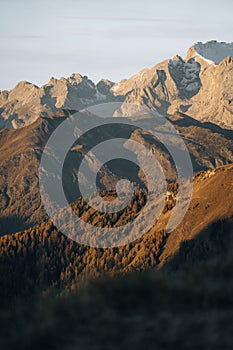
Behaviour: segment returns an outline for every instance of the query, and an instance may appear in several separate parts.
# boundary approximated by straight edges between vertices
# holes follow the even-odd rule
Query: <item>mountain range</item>
[[[200,43],[195,44],[189,49],[185,60],[178,56],[158,64],[150,69],[145,69],[130,78],[117,83],[106,80],[102,80],[96,85],[85,76],[74,74],[70,78],[52,79],[45,85],[40,88],[28,82],[20,82],[12,91],[0,91],[0,119],[1,123],[0,138],[0,165],[1,169],[0,184],[0,239],[1,251],[0,255],[2,266],[6,266],[7,281],[12,280],[7,273],[17,265],[21,271],[29,264],[31,283],[45,290],[55,284],[69,289],[88,276],[98,276],[105,271],[115,274],[166,267],[174,258],[179,259],[179,250],[186,251],[188,246],[184,242],[194,242],[199,235],[212,231],[213,225],[230,221],[233,215],[233,198],[232,193],[233,175],[233,112],[232,105],[233,44],[221,43],[211,41],[204,44]],[[75,243],[62,235],[50,221],[41,202],[38,180],[38,171],[43,150],[50,135],[63,121],[74,113],[94,104],[121,101],[124,107],[129,103],[145,106],[165,116],[181,135],[189,151],[194,169],[194,188],[192,200],[188,212],[179,227],[169,235],[166,232],[166,223],[175,205],[178,186],[176,174],[170,160],[169,153],[158,140],[139,130],[120,130],[121,136],[127,134],[128,139],[138,141],[154,152],[160,159],[168,183],[166,204],[160,219],[152,229],[139,240],[119,249],[100,250],[86,247]],[[107,218],[85,207],[76,184],[80,161],[88,146],[115,135],[110,128],[88,136],[81,145],[74,144],[68,153],[63,181],[68,199],[77,213],[98,226],[104,223],[118,225],[132,219],[144,204],[145,190],[139,191],[128,209],[117,216]],[[108,163],[102,170],[98,179],[100,191],[115,187],[116,182],[127,175],[125,169],[138,185],[143,184],[143,177],[138,169],[129,167],[116,161]],[[72,261],[68,259],[65,249],[71,253]],[[83,116],[88,119],[94,117],[87,113]],[[94,172],[97,164],[93,164],[90,170]],[[40,268],[44,264],[46,272],[42,273]],[[52,263],[54,272],[49,271]],[[49,261],[52,253],[53,261]],[[53,253],[58,249],[58,255]],[[124,144],[125,151],[128,145]]]
[[[144,105],[165,115],[169,116],[176,112],[184,113],[200,121],[211,122],[223,128],[232,129],[233,125],[232,119],[233,107],[232,97],[233,93],[232,81],[233,77],[233,43],[228,43],[213,41],[205,43],[197,43],[190,47],[185,59],[177,55],[156,65],[152,69],[146,68],[130,78],[114,83],[104,78],[96,84],[87,77],[75,73],[67,78],[51,78],[49,82],[41,87],[25,81],[18,83],[15,88],[9,91],[0,91],[0,128],[18,128],[31,124],[39,117],[47,117],[54,114],[61,109],[66,109],[78,111],[88,106],[104,102],[119,101],[136,104]]]
[[[26,81],[18,83],[13,90],[0,92],[0,319],[0,348],[5,349],[96,349],[232,349],[232,331],[233,309],[232,305],[233,227],[233,43],[210,41],[206,43],[198,42],[189,48],[185,59],[178,55],[141,71],[128,79],[115,83],[103,78],[97,85],[87,77],[76,73],[67,78],[52,78],[42,88]],[[85,245],[73,240],[72,232],[67,236],[60,231],[48,216],[42,202],[39,186],[39,170],[44,147],[52,134],[65,120],[72,121],[75,115],[83,121],[77,133],[85,130],[85,125],[98,118],[88,107],[109,102],[120,102],[124,117],[127,122],[129,104],[145,107],[160,114],[181,136],[189,152],[193,168],[193,188],[191,201],[183,219],[171,233],[166,228],[176,206],[180,184],[176,168],[169,151],[160,140],[145,130],[120,125],[116,130],[110,125],[93,129],[72,145],[68,152],[63,166],[62,183],[67,200],[73,212],[85,222],[97,227],[115,228],[131,222],[140,215],[147,201],[148,191],[146,177],[138,166],[120,159],[111,160],[98,168],[101,159],[92,157],[91,149],[100,142],[114,138],[124,138],[123,152],[133,158],[133,152],[128,146],[127,141],[135,141],[146,147],[160,161],[167,184],[164,195],[165,201],[160,217],[146,233],[134,239],[134,229],[127,244],[106,248]],[[109,201],[117,197],[116,184],[121,179],[130,179],[134,187],[134,195],[126,208],[116,213],[105,213],[94,209],[86,203],[77,185],[79,180],[92,188],[91,178],[80,171],[80,163],[87,153],[90,157],[89,174],[93,176],[97,168],[96,184],[99,194]],[[42,172],[53,182],[56,171],[50,173],[45,165]],[[61,165],[54,152],[51,158],[55,170]],[[88,229],[83,233],[89,235],[94,243],[97,237]],[[60,208],[55,215],[58,220],[62,217],[64,208]],[[59,143],[61,151],[63,146],[62,137]],[[170,142],[172,146],[176,145],[171,138]]]

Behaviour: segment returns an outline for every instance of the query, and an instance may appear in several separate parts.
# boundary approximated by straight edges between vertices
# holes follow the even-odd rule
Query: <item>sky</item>
[[[104,77],[116,82],[129,77],[145,67],[151,67],[163,60],[178,54],[185,58],[187,50],[194,42],[201,41],[215,40],[233,42],[233,0],[194,0],[190,1],[184,0],[139,0],[45,0],[0,0],[0,11],[1,15],[0,28],[0,90],[11,89],[22,79],[36,84],[40,86],[46,83],[53,76],[57,78],[70,76],[74,72],[86,75],[95,82]]]

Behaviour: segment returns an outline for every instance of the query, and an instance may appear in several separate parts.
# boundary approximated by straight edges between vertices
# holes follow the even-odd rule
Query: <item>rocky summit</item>
[[[76,111],[95,104],[115,101],[119,101],[147,106],[165,116],[171,116],[175,112],[184,113],[202,122],[210,122],[227,129],[233,129],[233,104],[232,100],[233,90],[233,43],[228,43],[213,41],[205,43],[198,42],[190,47],[185,58],[176,55],[172,58],[157,64],[152,68],[145,68],[130,78],[116,83],[103,79],[96,84],[87,77],[79,74],[73,74],[67,78],[51,78],[49,82],[41,87],[25,81],[18,83],[13,90],[0,92],[0,128],[19,128],[32,123],[39,117],[45,117],[55,113],[62,108]]]

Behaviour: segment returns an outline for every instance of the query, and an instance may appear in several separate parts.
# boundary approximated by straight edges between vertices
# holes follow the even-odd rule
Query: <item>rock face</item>
[[[232,83],[233,79],[233,44],[221,43],[212,41],[205,44],[199,43],[193,45],[188,51],[186,59],[183,59],[178,55],[171,59],[158,64],[151,69],[145,69],[134,76],[115,85],[112,89],[115,95],[125,96],[125,101],[138,104],[143,104],[167,116],[172,115],[177,111],[188,114],[191,117],[200,121],[211,122],[228,129],[233,129],[233,87]]]
[[[112,94],[109,90],[114,83],[104,80],[98,83],[97,86],[85,76],[81,76],[80,74],[72,74],[70,77],[61,79],[51,78],[49,82],[40,88],[37,86],[25,81],[21,82],[11,91],[0,91],[0,129],[5,128],[17,128],[31,124],[39,117],[46,117],[57,112],[58,110],[63,109],[78,110],[91,105],[107,101]]]
[[[190,47],[184,60],[177,54],[173,59],[165,60],[150,69],[146,68],[130,78],[115,84],[109,80],[103,79],[96,85],[85,76],[74,74],[67,78],[57,79],[53,78],[45,85],[40,88],[27,82],[20,82],[12,91],[0,91],[0,128],[18,128],[32,123],[38,118],[54,114],[60,109],[78,110],[94,104],[118,100],[146,106],[153,109],[166,116],[170,116],[177,112],[184,113],[197,120],[214,123],[224,128],[233,129],[233,43],[223,43],[215,41],[211,41],[203,44],[199,42]]]
[[[190,53],[193,51],[195,57],[199,56],[203,59],[204,59],[210,63],[217,65],[225,58],[229,56],[233,56],[233,43],[218,42],[214,40],[213,40],[206,43],[203,43],[199,42],[193,45],[193,46],[189,51],[189,55],[193,56],[194,55]]]

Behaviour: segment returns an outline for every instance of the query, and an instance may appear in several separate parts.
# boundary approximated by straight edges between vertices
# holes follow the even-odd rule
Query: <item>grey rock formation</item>
[[[233,57],[233,44],[221,43],[212,41],[205,44],[199,43],[193,45],[188,51],[186,59],[183,59],[178,55],[171,59],[158,64],[152,68],[143,70],[129,79],[121,81],[112,88],[115,95],[125,96],[125,102],[140,104],[156,110],[164,115],[168,116],[172,115],[178,111],[187,114],[193,118],[203,122],[211,122],[228,129],[233,129]]]
[[[97,87],[88,77],[77,74],[72,74],[70,77],[57,79],[52,77],[49,82],[40,88],[37,86],[25,81],[18,83],[16,87],[10,91],[4,91],[0,92],[0,128],[17,128],[31,124],[39,117],[45,117],[49,115],[54,114],[60,109],[77,110],[83,109],[85,107],[102,102],[107,101],[108,95],[112,95],[110,89],[112,85],[109,83],[100,82]]]
[[[144,105],[168,117],[177,112],[184,113],[202,122],[210,122],[227,129],[233,129],[233,43],[220,43],[216,41],[211,41],[203,44],[199,42],[190,47],[184,60],[177,54],[173,59],[165,60],[150,69],[146,68],[130,78],[115,84],[109,80],[103,79],[96,86],[88,77],[74,74],[67,78],[57,79],[53,78],[44,86],[40,87],[24,81],[19,83],[12,91],[0,91],[0,128],[18,128],[32,123],[39,117],[44,117],[56,113],[59,109],[78,110],[95,104],[118,100],[139,105]]]

